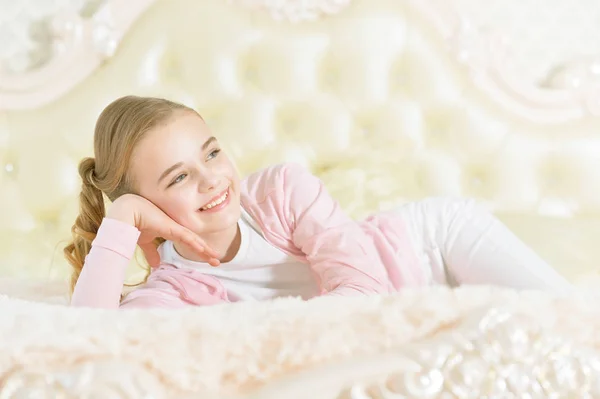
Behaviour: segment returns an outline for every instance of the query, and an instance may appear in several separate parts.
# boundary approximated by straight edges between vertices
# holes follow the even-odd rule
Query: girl
[[[263,300],[284,296],[299,296],[306,299],[321,295],[386,294],[406,287],[433,284],[494,284],[516,288],[569,292],[570,285],[490,214],[477,207],[473,201],[432,198],[406,205],[394,211],[376,214],[363,221],[353,221],[328,194],[320,180],[294,163],[271,166],[240,180],[234,166],[199,115],[183,105],[162,99],[128,96],[115,101],[104,110],[97,121],[94,140],[95,158],[85,158],[78,168],[83,182],[80,198],[80,213],[73,227],[73,241],[65,249],[66,257],[74,269],[72,279],[72,305],[104,308],[159,307],[173,308],[247,300]],[[152,269],[145,283],[122,299],[125,271],[137,245],[142,249]],[[103,193],[113,202],[106,213]]]

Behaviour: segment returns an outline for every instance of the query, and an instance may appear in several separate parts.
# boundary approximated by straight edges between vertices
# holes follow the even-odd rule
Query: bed
[[[231,0],[91,0],[76,2],[30,0],[3,4],[0,19],[0,212],[0,398],[49,397],[265,399],[275,398],[360,399],[503,397],[600,397],[600,271],[597,239],[600,235],[600,35],[600,9],[594,0],[545,1],[543,14],[538,1],[412,0]],[[220,138],[243,174],[275,162],[295,161],[313,170],[351,216],[358,218],[428,196],[460,196],[477,198],[580,289],[578,295],[568,298],[489,287],[436,287],[405,291],[387,297],[294,299],[230,304],[182,311],[109,311],[68,308],[67,278],[69,269],[61,254],[78,209],[77,160],[92,153],[93,124],[101,109],[117,96],[129,94],[164,96],[196,108]],[[138,257],[128,270],[128,282],[138,282],[145,271]]]

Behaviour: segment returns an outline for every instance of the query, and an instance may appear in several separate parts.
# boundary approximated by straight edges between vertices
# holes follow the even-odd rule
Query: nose
[[[220,180],[217,175],[208,171],[204,171],[206,172],[201,173],[198,184],[198,191],[201,193],[209,193],[218,189],[219,189],[219,184]]]

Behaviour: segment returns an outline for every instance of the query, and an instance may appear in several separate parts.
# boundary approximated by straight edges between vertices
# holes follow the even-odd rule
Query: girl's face
[[[237,224],[240,216],[240,180],[233,164],[220,148],[217,141],[201,118],[195,113],[188,111],[176,111],[168,122],[153,129],[138,144],[133,152],[130,171],[138,193],[156,205],[178,223],[201,236],[219,232]]]

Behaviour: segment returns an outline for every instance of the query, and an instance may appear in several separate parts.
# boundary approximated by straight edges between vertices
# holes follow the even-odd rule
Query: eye
[[[169,187],[182,181],[183,181],[184,178],[187,177],[187,174],[179,174],[169,185]]]
[[[219,154],[221,150],[219,149],[215,149],[208,154],[207,159],[208,160],[210,160],[214,158]]]

